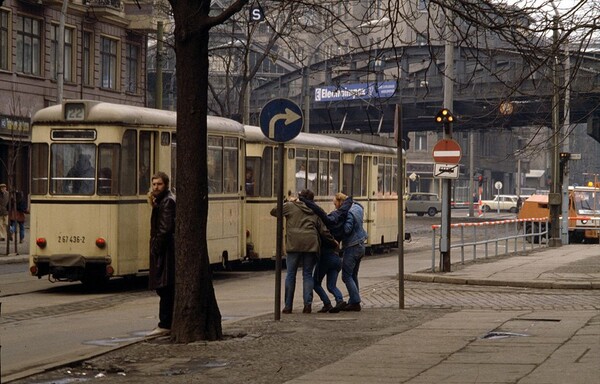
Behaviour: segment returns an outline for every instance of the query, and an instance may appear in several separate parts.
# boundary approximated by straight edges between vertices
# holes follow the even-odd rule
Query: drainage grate
[[[527,337],[530,335],[526,334],[511,332],[507,332],[491,331],[480,338],[485,339],[496,339],[512,337]]]

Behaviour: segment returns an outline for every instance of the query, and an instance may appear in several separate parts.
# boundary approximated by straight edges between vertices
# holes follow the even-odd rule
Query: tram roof
[[[74,124],[88,123],[92,122],[108,124],[113,123],[118,124],[131,125],[164,126],[176,128],[177,122],[176,112],[129,105],[124,105],[92,100],[69,100],[60,105],[56,105],[44,108],[36,112],[32,119],[32,123],[66,123],[64,116],[64,105],[71,103],[84,103],[86,110],[86,116],[85,121],[74,121],[68,122]],[[207,116],[208,132],[218,132],[235,133],[242,136],[244,131],[241,124],[233,120],[221,117],[213,116]]]
[[[337,139],[341,142],[344,152],[353,153],[361,153],[368,152],[372,153],[391,154],[397,154],[397,148],[366,143],[350,139],[344,138]]]
[[[340,140],[330,136],[318,134],[305,133],[301,132],[293,139],[285,144],[298,145],[328,147],[341,148]],[[247,142],[256,142],[273,143],[275,142],[267,138],[259,127],[246,125],[245,128]]]

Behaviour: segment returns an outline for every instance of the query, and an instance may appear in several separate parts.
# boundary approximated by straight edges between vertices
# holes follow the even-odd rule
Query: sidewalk
[[[514,311],[486,309],[463,310],[446,315],[380,341],[331,364],[287,382],[291,384],[312,383],[461,383],[584,384],[600,382],[600,291],[587,291],[597,299],[596,304],[585,310],[559,310],[551,309]],[[412,281],[535,288],[559,289],[600,289],[600,245],[571,245],[558,248],[547,248],[521,256],[505,257],[453,267],[454,271],[447,273],[435,273],[419,272],[406,274],[406,279]]]

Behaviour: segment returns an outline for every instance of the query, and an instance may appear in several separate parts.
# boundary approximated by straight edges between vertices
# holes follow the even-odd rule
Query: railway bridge
[[[309,111],[309,128],[311,132],[337,130],[360,131],[364,133],[393,132],[394,111],[397,104],[402,104],[402,122],[404,132],[427,131],[433,128],[433,118],[443,103],[444,63],[444,46],[417,46],[374,50],[327,59],[286,74],[255,89],[251,98],[251,110],[257,114],[261,106],[274,97],[290,98]],[[529,126],[551,126],[553,86],[552,81],[552,69],[541,60],[535,63],[512,49],[476,50],[457,47],[455,51],[455,72],[453,113],[459,118],[453,130],[483,130]],[[571,52],[570,57],[569,95],[571,123],[585,123],[590,115],[594,114],[600,103],[600,52]],[[565,56],[558,70],[560,80],[559,93],[562,101],[565,95]],[[561,107],[561,120],[564,113]]]

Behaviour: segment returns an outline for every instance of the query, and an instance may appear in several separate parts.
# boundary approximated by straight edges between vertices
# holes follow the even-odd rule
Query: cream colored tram
[[[152,174],[159,170],[167,172],[171,177],[171,188],[176,192],[175,141],[176,114],[173,112],[85,100],[73,100],[37,111],[32,122],[31,174],[30,273],[40,278],[47,275],[51,281],[82,281],[91,285],[102,282],[110,277],[143,274],[148,272],[149,227],[151,210],[147,198]],[[246,242],[241,233],[242,191],[240,174],[243,155],[243,126],[228,119],[209,117],[208,159],[213,163],[209,177],[212,193],[210,197],[208,242],[211,264],[222,263],[224,257],[230,260],[243,257]]]
[[[342,190],[348,195],[353,196],[354,200],[360,203],[364,209],[364,225],[368,234],[367,249],[371,252],[397,247],[398,222],[397,159],[397,148],[389,146],[390,142],[386,139],[367,135],[345,135],[354,139],[340,138],[343,152],[343,179]]]
[[[247,254],[249,259],[274,259],[276,255],[276,218],[270,215],[270,210],[277,205],[278,144],[266,138],[259,127],[245,126],[246,134],[246,173],[253,176],[247,178],[245,213],[247,233]],[[327,213],[333,210],[332,196],[340,190],[341,172],[341,145],[338,139],[324,135],[300,133],[297,137],[285,144],[284,195],[295,196],[303,189],[311,189],[315,194],[315,201],[323,207]]]
[[[398,197],[396,185],[397,169],[396,148],[384,146],[383,141],[370,144],[346,138],[338,138],[323,134],[311,134],[301,133],[294,139],[285,144],[285,177],[284,192],[286,196],[294,196],[303,189],[311,189],[315,194],[315,201],[327,212],[334,210],[333,197],[339,191],[351,196],[365,208],[365,227],[369,235],[367,246],[370,250],[397,246],[398,221],[397,217]],[[276,219],[270,215],[270,210],[277,205],[276,193],[277,149],[278,144],[266,139],[259,127],[246,126],[246,174],[253,176],[247,178],[245,211],[247,234],[247,254],[249,258],[274,258],[276,254]],[[363,136],[356,140],[366,140]]]

